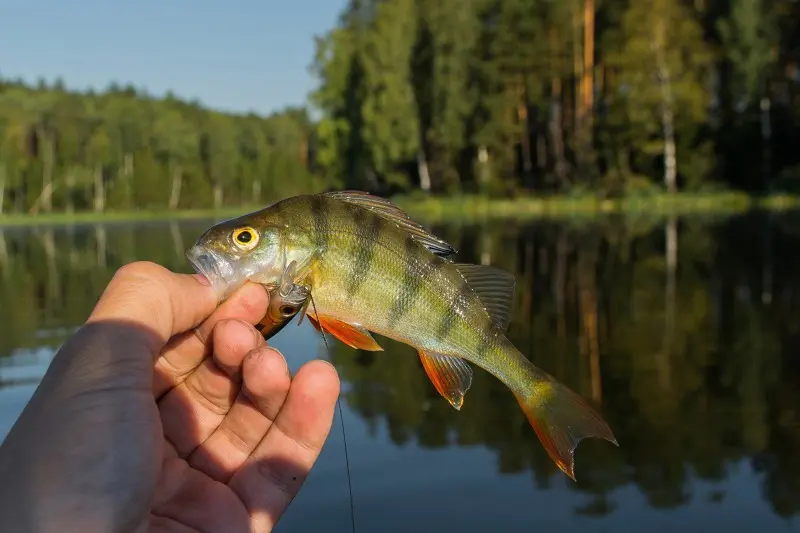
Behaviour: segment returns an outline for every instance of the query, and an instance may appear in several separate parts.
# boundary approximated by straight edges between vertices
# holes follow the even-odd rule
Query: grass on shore
[[[398,199],[397,203],[411,214],[423,217],[428,220],[451,219],[542,218],[565,218],[577,216],[592,216],[612,213],[641,216],[653,216],[699,214],[732,214],[741,213],[754,209],[777,211],[800,208],[800,196],[778,195],[755,197],[739,192],[718,192],[714,193],[691,193],[663,194],[614,198],[602,198],[583,196],[526,197],[514,199],[490,199],[476,196],[444,198],[416,198],[410,201],[406,198]]]
[[[432,222],[440,220],[460,220],[560,218],[615,213],[637,215],[731,214],[741,213],[754,209],[780,211],[800,208],[800,196],[779,194],[756,198],[740,192],[717,192],[713,193],[692,193],[662,194],[606,199],[588,196],[519,197],[512,199],[496,199],[480,196],[430,197],[415,195],[395,197],[393,201],[416,219]],[[216,209],[106,211],[101,213],[90,212],[0,215],[0,227],[32,225],[51,225],[108,222],[220,219],[228,218],[256,210],[262,206]]]

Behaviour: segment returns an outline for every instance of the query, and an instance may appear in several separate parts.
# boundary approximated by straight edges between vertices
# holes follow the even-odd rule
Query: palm
[[[160,454],[162,467],[153,498],[150,520],[150,532],[269,532],[299,489],[318,454],[330,429],[338,386],[334,370],[327,363],[315,362],[303,366],[292,380],[282,355],[268,348],[254,329],[241,322],[222,320],[233,315],[254,324],[263,314],[261,306],[244,306],[232,301],[227,307],[223,305],[198,331],[175,339],[162,353],[155,365],[154,391],[165,441]]]

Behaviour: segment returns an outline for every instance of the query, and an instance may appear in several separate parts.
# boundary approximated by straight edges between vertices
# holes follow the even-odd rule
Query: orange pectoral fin
[[[439,394],[444,398],[458,411],[462,407],[465,395],[471,386],[472,376],[472,370],[467,362],[460,358],[419,350],[419,356],[426,373]]]
[[[321,315],[317,317],[308,312],[309,318],[315,326],[329,333],[342,342],[353,348],[369,351],[383,351],[383,349],[374,339],[367,329],[355,324],[349,324],[340,320]]]

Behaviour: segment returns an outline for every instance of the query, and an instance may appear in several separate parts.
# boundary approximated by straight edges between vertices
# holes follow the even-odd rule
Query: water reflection
[[[744,526],[735,513],[747,511],[762,529],[780,525],[800,530],[796,517],[800,511],[800,361],[795,354],[800,336],[800,272],[795,266],[800,255],[800,217],[751,215],[729,220],[691,218],[656,221],[609,218],[594,222],[495,224],[480,227],[444,226],[433,229],[460,249],[459,260],[496,265],[517,273],[517,293],[509,336],[532,360],[599,405],[621,444],[618,449],[599,441],[583,441],[576,458],[578,483],[568,483],[546,455],[509,391],[480,368],[459,414],[432,389],[413,350],[383,338],[384,353],[357,352],[334,341],[331,356],[345,381],[348,445],[357,451],[351,459],[359,529],[390,531],[439,529],[523,531],[534,525],[553,529],[662,531],[707,523]],[[0,405],[4,388],[37,380],[34,369],[81,323],[118,266],[133,260],[149,259],[188,273],[183,251],[211,221],[0,230]],[[319,513],[334,500],[341,526],[328,524],[328,531],[349,531],[343,471],[338,428],[334,428],[323,459],[298,500]],[[288,328],[276,340],[293,347],[317,337],[306,327]],[[293,510],[282,528],[312,525],[310,516]],[[413,508],[387,526],[385,514],[413,502]],[[487,506],[466,517],[462,507],[476,497]],[[565,514],[557,519],[547,514],[562,506]],[[0,430],[13,422],[0,419]]]

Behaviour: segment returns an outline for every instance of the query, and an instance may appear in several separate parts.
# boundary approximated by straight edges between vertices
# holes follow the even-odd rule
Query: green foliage
[[[763,192],[787,187],[782,171],[800,166],[800,151],[796,150],[800,120],[800,77],[796,61],[800,37],[800,3],[789,0],[735,0],[712,2],[677,0],[350,0],[334,28],[318,38],[311,68],[319,83],[308,97],[308,108],[286,109],[267,117],[224,113],[173,97],[155,98],[133,88],[114,85],[100,94],[68,92],[61,83],[31,85],[0,79],[0,213],[221,208],[266,202],[293,194],[328,189],[356,188],[386,195],[417,193],[454,197],[477,194],[500,199],[557,194],[605,199],[629,195],[657,195],[660,190],[707,191],[719,188]]]
[[[574,0],[567,2],[507,0],[409,0],[350,1],[338,25],[319,41],[313,67],[321,84],[310,101],[322,114],[316,128],[320,142],[319,171],[328,179],[337,175],[346,183],[381,192],[415,188],[442,193],[475,192],[512,196],[524,191],[567,190],[574,188],[606,195],[623,194],[628,177],[645,176],[659,188],[669,152],[674,152],[680,187],[691,190],[717,183],[751,186],[742,174],[757,171],[771,175],[799,159],[788,141],[774,140],[768,151],[753,150],[752,138],[764,135],[752,120],[742,120],[735,130],[721,117],[744,112],[735,103],[755,96],[771,98],[773,116],[800,116],[799,98],[785,98],[800,91],[792,77],[791,55],[800,27],[776,23],[778,12],[788,19],[797,12],[787,0],[768,4],[753,0],[713,3],[661,0],[649,2]],[[732,63],[736,83],[725,83]],[[796,131],[787,118],[784,134]],[[409,100],[409,82],[414,96]]]
[[[171,97],[156,99],[132,89],[113,88],[102,94],[64,92],[56,86],[31,88],[20,83],[0,81],[0,179],[0,212],[57,211],[179,207],[189,208],[249,205],[280,197],[287,188],[297,193],[315,190],[320,186],[309,174],[309,148],[313,127],[302,110],[288,109],[268,117],[231,115],[209,110]]]
[[[769,68],[775,63],[777,51],[777,39],[781,36],[777,29],[776,11],[766,11],[764,0],[732,0],[730,18],[719,21],[718,26],[726,54],[735,72],[736,95],[742,100],[736,104],[747,106],[761,97],[764,93]]]

